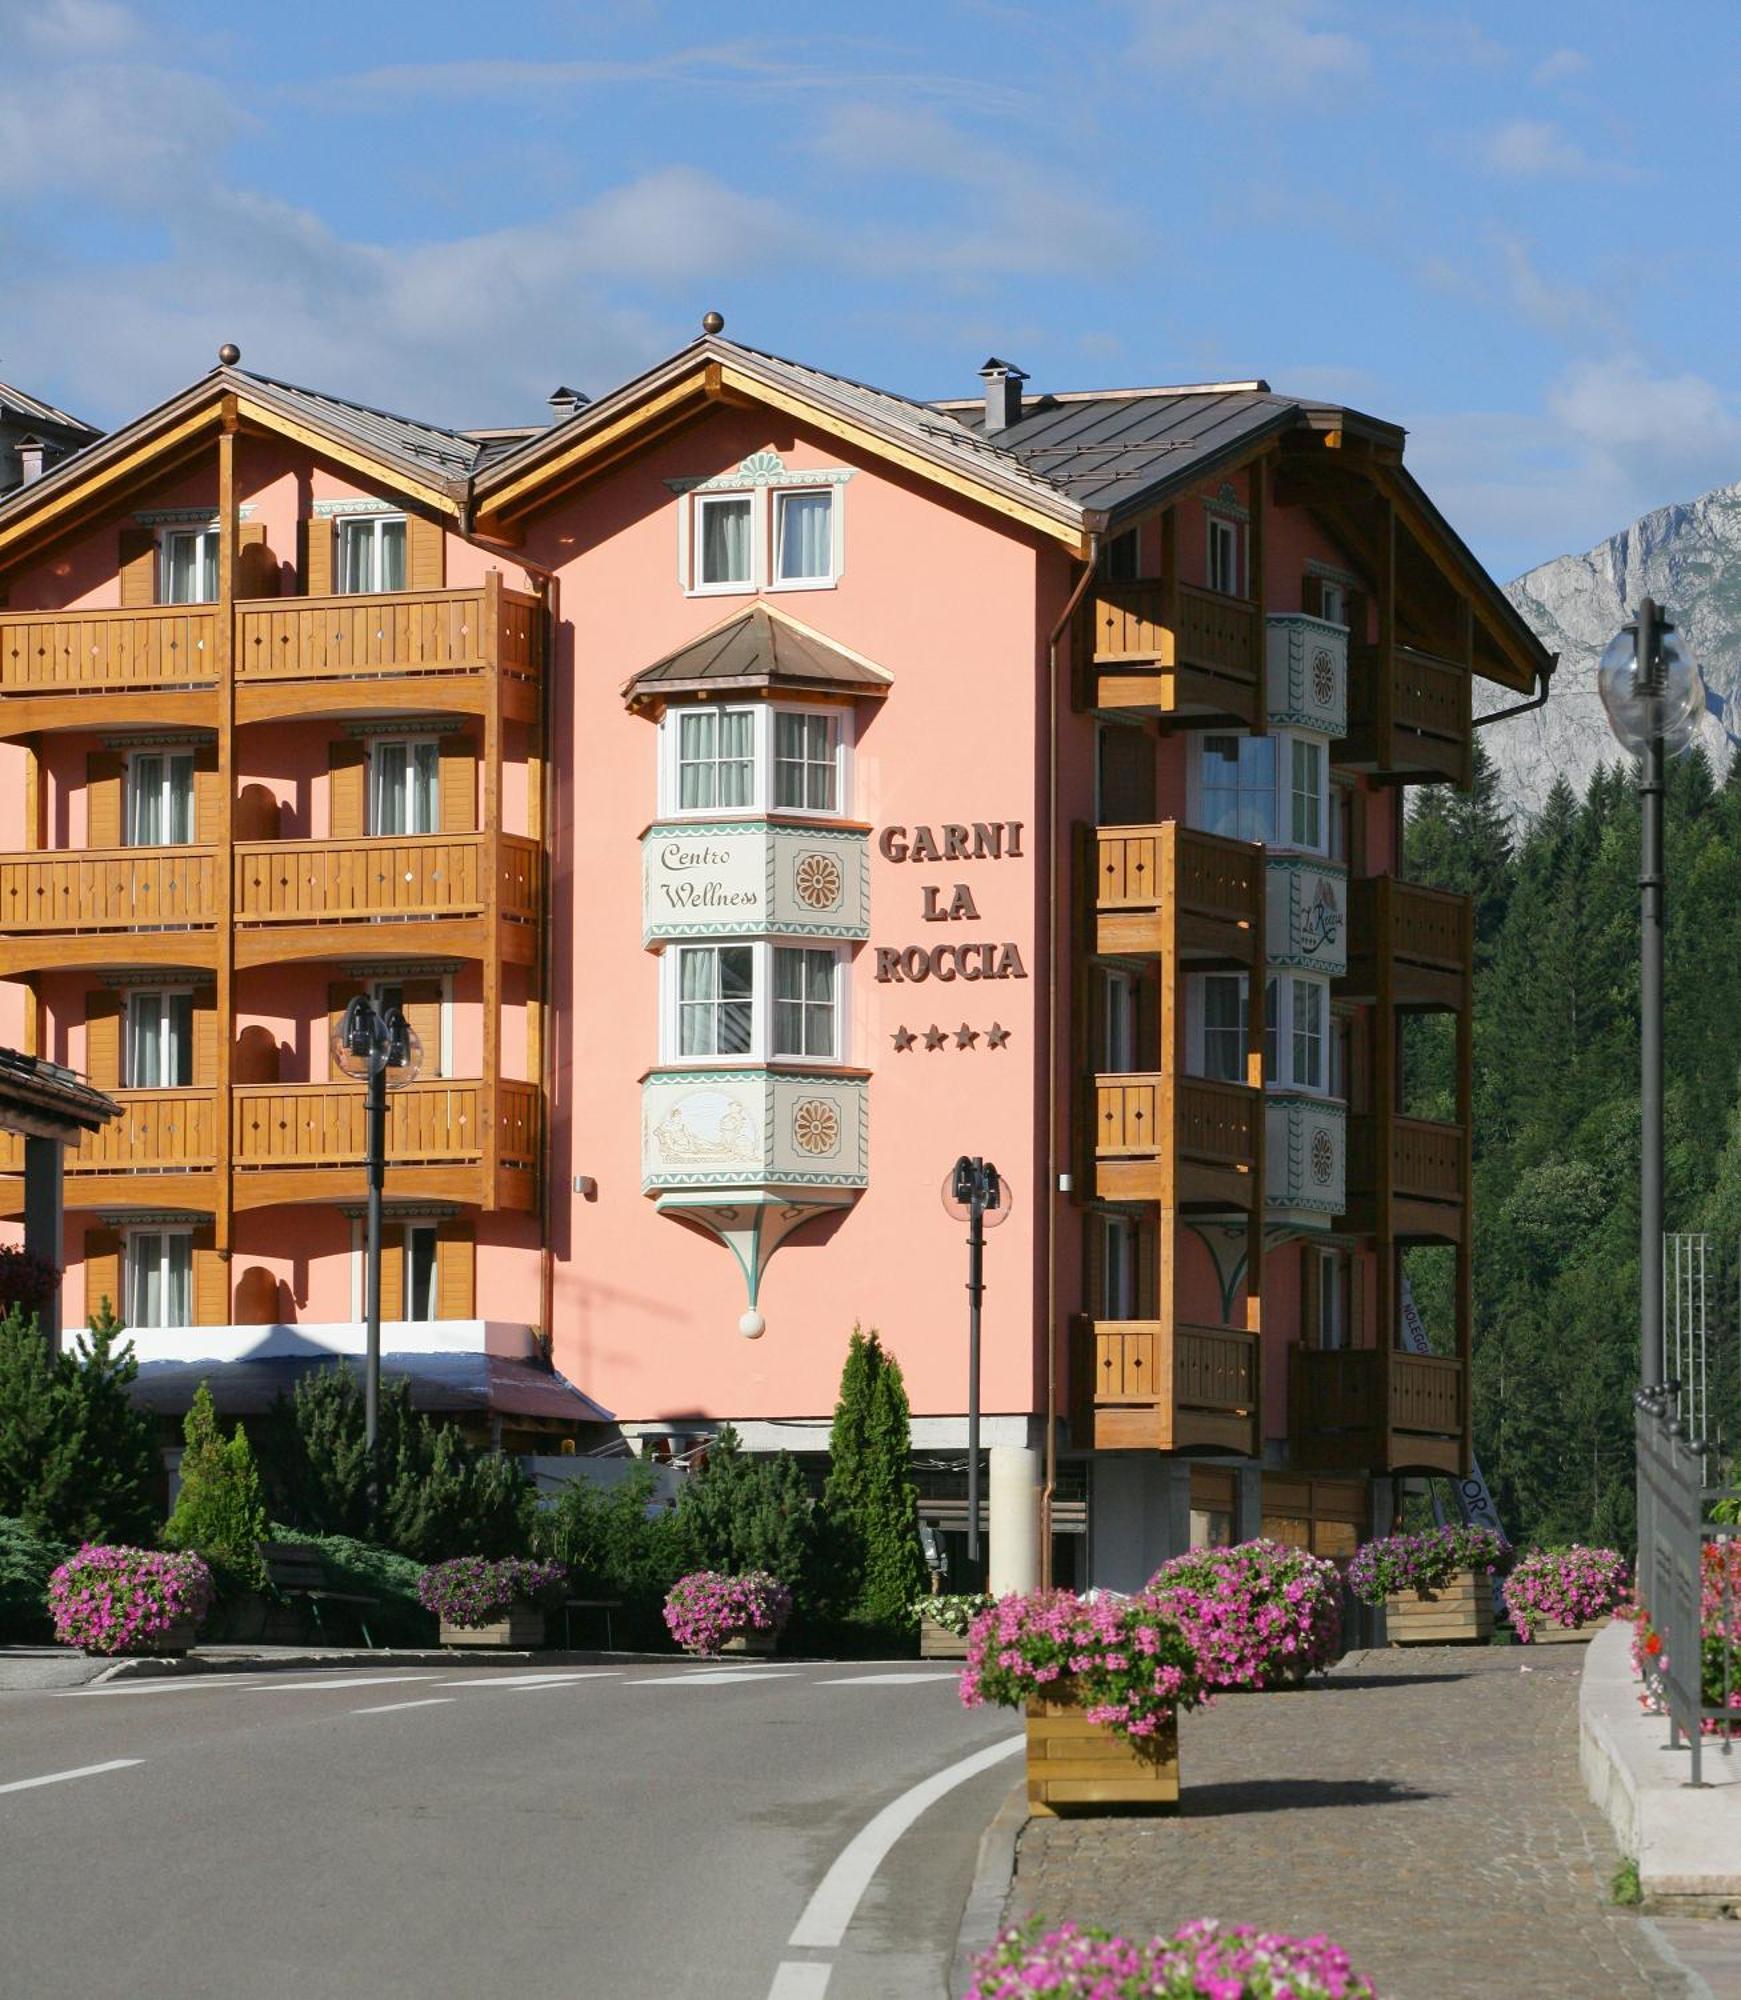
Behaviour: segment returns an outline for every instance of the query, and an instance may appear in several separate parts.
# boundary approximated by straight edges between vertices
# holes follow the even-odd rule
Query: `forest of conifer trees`
[[[1631,767],[1600,769],[1580,800],[1562,780],[1535,821],[1515,830],[1480,749],[1472,792],[1423,791],[1407,825],[1405,872],[1413,879],[1472,895],[1476,908],[1474,1410],[1476,1450],[1512,1539],[1630,1546],[1633,1530],[1632,1392],[1637,1382],[1639,1253],[1638,804]],[[1670,766],[1667,815],[1665,1218],[1668,1230],[1709,1232],[1710,1428],[1728,1456],[1737,1436],[1737,1261],[1741,1219],[1741,778],[1720,787],[1698,749]],[[1416,1115],[1454,1116],[1452,1021],[1441,1015],[1411,1021],[1405,1034],[1405,1099]],[[1448,1252],[1415,1250],[1406,1265],[1434,1341],[1447,1344],[1452,1321]]]

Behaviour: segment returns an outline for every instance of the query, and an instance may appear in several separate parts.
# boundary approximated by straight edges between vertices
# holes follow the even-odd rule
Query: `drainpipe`
[[[553,1353],[554,1258],[550,1228],[550,1171],[555,1039],[552,999],[551,896],[558,787],[553,728],[558,629],[560,618],[560,577],[557,571],[534,561],[508,543],[474,532],[469,503],[463,505],[456,530],[464,541],[488,554],[507,558],[541,585],[545,608],[543,669],[540,692],[540,733],[543,746],[542,806],[545,909],[541,928],[538,989],[544,1024],[539,1078],[543,1107],[540,1129],[539,1215],[540,1219],[540,1322],[548,1347],[547,1360]]]
[[[1538,693],[1517,705],[1473,719],[1472,727],[1478,729],[1543,707],[1550,697],[1552,677],[1561,657],[1556,653],[1550,656],[1549,664],[1537,672]]]
[[[1100,542],[1099,533],[1090,533],[1086,565],[1048,639],[1048,773],[1048,942],[1049,990],[1047,1008],[1046,1268],[1045,1307],[1046,1352],[1044,1478],[1040,1499],[1040,1577],[1042,1589],[1052,1586],[1052,1521],[1057,1471],[1057,1298],[1056,1265],[1058,1183],[1058,1093],[1059,1019],[1062,985],[1058,950],[1060,850],[1059,701],[1060,643],[1096,571]]]

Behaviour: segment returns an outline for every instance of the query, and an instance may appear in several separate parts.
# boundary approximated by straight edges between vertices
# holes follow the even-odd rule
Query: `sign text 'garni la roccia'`
[[[1022,823],[1001,821],[912,826],[892,825],[879,830],[876,846],[884,860],[894,863],[936,864],[1022,859]],[[874,947],[877,982],[1027,978],[1027,973],[1016,942],[971,941]],[[927,923],[979,922],[979,913],[969,884],[957,881],[946,890],[937,883],[922,886],[920,916]]]

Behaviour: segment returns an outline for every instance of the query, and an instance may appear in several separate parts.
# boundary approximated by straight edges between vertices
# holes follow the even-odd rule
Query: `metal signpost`
[[[986,1213],[1000,1209],[1003,1188],[996,1166],[977,1156],[963,1156],[958,1159],[952,1173],[951,1194],[954,1202],[966,1210],[968,1223],[969,1273],[967,1284],[970,1299],[969,1338],[967,1518],[967,1552],[969,1562],[976,1566],[980,1560],[980,1405],[981,1312],[984,1289],[984,1237]]]

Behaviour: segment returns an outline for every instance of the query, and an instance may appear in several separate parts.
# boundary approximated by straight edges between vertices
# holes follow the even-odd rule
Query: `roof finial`
[[[218,361],[225,366],[234,366],[239,363],[241,356],[241,349],[234,342],[226,342],[218,349]]]
[[[701,322],[704,333],[708,335],[717,335],[723,332],[725,324],[724,316],[716,310],[710,310],[704,314]]]

